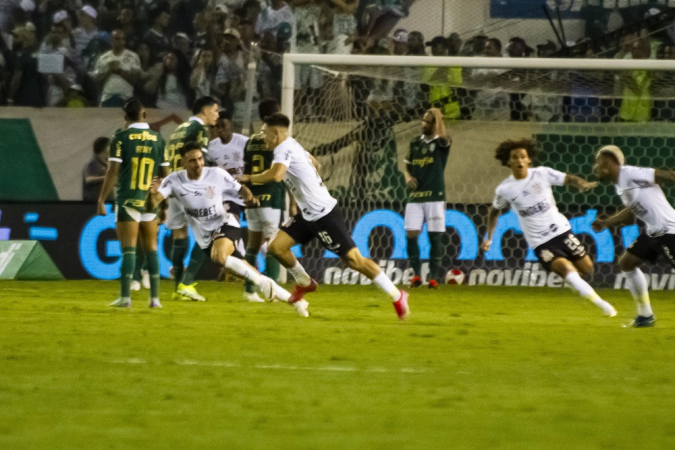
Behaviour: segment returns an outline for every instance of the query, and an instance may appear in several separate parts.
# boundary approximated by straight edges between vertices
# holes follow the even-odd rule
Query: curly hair
[[[530,159],[534,160],[537,152],[535,140],[525,138],[520,140],[508,140],[501,143],[497,148],[495,154],[495,159],[499,160],[503,166],[508,166],[508,162],[510,158],[512,150],[521,149],[525,149]]]

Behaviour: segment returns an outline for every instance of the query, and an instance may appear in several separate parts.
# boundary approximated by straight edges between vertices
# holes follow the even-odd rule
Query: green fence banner
[[[64,278],[62,274],[42,246],[38,241],[10,241],[0,241],[0,280],[63,280]]]

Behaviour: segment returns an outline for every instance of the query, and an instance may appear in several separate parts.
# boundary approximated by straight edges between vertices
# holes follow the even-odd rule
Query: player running
[[[625,209],[606,219],[593,221],[592,227],[596,232],[611,226],[633,221],[636,216],[646,225],[645,229],[619,259],[618,265],[628,282],[628,286],[637,305],[637,317],[630,325],[634,327],[650,327],[656,323],[650,303],[647,281],[640,267],[645,261],[654,263],[663,255],[675,269],[675,211],[664,195],[661,185],[666,182],[675,183],[675,172],[656,169],[624,165],[625,159],[622,151],[616,146],[611,145],[600,148],[596,155],[595,172],[601,181],[613,183]]]
[[[282,212],[285,208],[285,198],[286,194],[283,182],[263,184],[251,184],[250,189],[259,202],[259,206],[246,209],[245,213],[248,225],[248,238],[245,258],[248,263],[256,268],[258,254],[262,249],[265,255],[266,273],[271,279],[278,281],[280,269],[279,261],[266,251],[268,241],[278,231],[282,216]],[[269,150],[265,144],[264,133],[261,132],[252,136],[247,143],[244,154],[245,163],[244,174],[248,175],[259,174],[271,168],[274,155],[273,151]],[[280,112],[280,106],[276,99],[265,99],[259,103],[259,115],[261,120],[275,113]],[[246,283],[245,297],[250,301],[261,301],[251,283]]]
[[[614,317],[617,313],[613,306],[601,299],[591,286],[581,278],[579,272],[588,276],[593,273],[593,263],[585,248],[571,231],[570,223],[558,210],[550,187],[566,185],[577,187],[581,192],[596,187],[597,183],[588,182],[576,176],[557,171],[547,167],[530,167],[536,152],[536,144],[534,140],[525,139],[517,141],[508,140],[500,144],[496,151],[496,159],[511,169],[512,175],[501,183],[497,188],[495,197],[487,219],[488,230],[487,237],[481,246],[481,250],[488,251],[492,243],[492,239],[501,210],[509,206],[517,214],[519,222],[528,245],[533,248],[541,265],[548,271],[552,271],[562,277],[582,296],[600,308],[606,316]]]
[[[179,150],[185,170],[175,171],[163,180],[154,179],[148,193],[147,206],[151,210],[172,194],[186,215],[198,245],[213,261],[245,279],[254,283],[267,299],[271,300],[276,297],[283,301],[289,301],[291,294],[266,277],[262,276],[242,259],[237,249],[237,243],[241,241],[241,230],[237,221],[223,206],[223,193],[236,189],[247,204],[253,205],[258,203],[248,188],[239,184],[229,173],[218,167],[204,167],[202,143],[190,142],[183,145]],[[299,315],[308,317],[306,301],[292,303]]]
[[[446,213],[444,173],[450,151],[451,139],[447,136],[442,113],[438,108],[432,108],[425,113],[422,120],[422,135],[413,139],[410,144],[410,150],[405,160],[404,173],[407,187],[410,191],[405,211],[405,224],[408,258],[414,272],[414,276],[411,281],[411,288],[421,287],[423,283],[418,243],[418,238],[424,223],[427,223],[431,249],[430,256],[429,289],[438,289],[439,271],[444,252],[442,237],[446,230]]]
[[[335,199],[331,197],[316,168],[317,162],[299,143],[289,136],[290,119],[281,113],[276,113],[264,119],[264,130],[266,145],[273,150],[274,157],[271,168],[261,173],[243,177],[241,181],[261,184],[284,181],[297,201],[299,212],[282,226],[268,246],[268,251],[282,263],[296,280],[297,285],[289,301],[291,303],[301,301],[305,294],[316,291],[318,287],[317,282],[310,277],[289,248],[297,244],[306,245],[313,237],[318,237],[325,248],[335,253],[352,269],[366,276],[391,297],[399,319],[404,320],[409,314],[407,292],[398,289],[375,262],[361,255],[345,226],[345,222]]]
[[[188,121],[178,126],[172,134],[167,148],[171,164],[171,171],[178,171],[182,169],[180,150],[187,142],[197,142],[201,144],[203,152],[208,152],[208,146],[210,138],[209,126],[213,126],[216,122],[219,112],[218,100],[209,96],[205,96],[196,100],[193,109],[194,116],[190,117]],[[187,284],[183,283],[184,273],[183,262],[188,249],[188,243],[187,218],[177,199],[169,198],[166,226],[172,232],[173,242],[171,257],[175,282],[175,292],[172,299],[189,299],[197,301],[205,301],[206,299],[198,293],[195,287],[195,283]],[[188,281],[193,281],[205,258],[203,252],[193,250],[187,272],[189,272]]]
[[[136,261],[136,248],[139,235],[141,244],[146,256],[150,278],[150,308],[162,308],[159,298],[159,261],[157,253],[158,219],[154,208],[146,209],[146,195],[153,179],[162,168],[162,175],[168,174],[169,163],[165,151],[165,142],[159,133],[151,130],[146,120],[146,110],[138,99],[129,99],[124,106],[125,118],[130,124],[126,129],[116,132],[111,141],[110,148],[109,166],[99,198],[97,211],[99,215],[106,215],[105,200],[117,182],[115,213],[117,233],[122,248],[121,285],[121,296],[110,306],[127,307],[131,306],[130,290]]]

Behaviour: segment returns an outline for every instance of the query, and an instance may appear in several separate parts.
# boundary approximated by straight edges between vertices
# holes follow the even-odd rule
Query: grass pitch
[[[163,311],[147,309],[146,291],[135,293],[133,309],[121,310],[106,306],[117,296],[117,282],[71,281],[63,282],[0,282],[0,449],[71,448],[378,449],[570,449],[675,448],[675,309],[671,292],[651,293],[658,321],[654,329],[625,329],[620,325],[631,320],[635,310],[628,292],[601,292],[620,312],[616,319],[603,318],[599,310],[564,289],[444,287],[438,291],[416,290],[411,293],[412,317],[400,324],[391,305],[374,287],[323,286],[308,298],[313,316],[301,320],[287,304],[250,304],[242,301],[240,285],[200,282],[199,290],[209,298],[208,303],[170,302],[169,282],[162,282]]]

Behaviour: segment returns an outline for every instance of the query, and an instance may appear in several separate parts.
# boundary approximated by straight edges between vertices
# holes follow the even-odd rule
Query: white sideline
[[[248,366],[237,363],[224,361],[206,361],[184,360],[177,360],[169,363],[185,366],[197,366],[256,369],[263,370],[280,370],[303,371],[343,372],[393,373],[429,373],[429,370],[416,368],[402,368],[390,369],[378,367],[368,368],[362,369],[354,367],[329,366],[317,367],[270,364],[257,364]],[[115,364],[141,365],[150,364],[156,364],[140,358],[129,358],[125,359],[111,359],[106,361]]]

